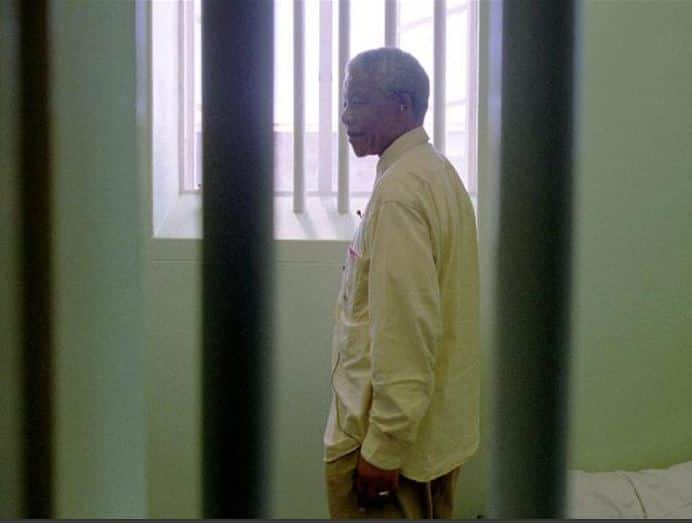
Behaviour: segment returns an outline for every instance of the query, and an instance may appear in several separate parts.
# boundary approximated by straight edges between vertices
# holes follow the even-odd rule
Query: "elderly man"
[[[332,401],[324,437],[329,512],[332,518],[452,518],[456,480],[461,466],[476,451],[479,441],[479,361],[478,344],[479,282],[475,220],[472,203],[453,165],[431,145],[422,126],[428,103],[429,80],[416,58],[396,48],[381,48],[360,53],[349,62],[345,81],[342,120],[356,156],[379,155],[373,193],[347,253],[336,311],[332,355]]]

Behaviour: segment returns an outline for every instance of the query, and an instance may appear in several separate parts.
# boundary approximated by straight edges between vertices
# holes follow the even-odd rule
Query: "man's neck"
[[[385,151],[399,138],[405,134],[418,127],[423,124],[421,124],[410,122],[403,126],[401,131],[392,138],[378,155],[381,158]]]

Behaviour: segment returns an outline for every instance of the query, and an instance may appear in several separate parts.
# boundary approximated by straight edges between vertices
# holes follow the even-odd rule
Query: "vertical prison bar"
[[[293,18],[293,45],[294,53],[293,82],[294,88],[293,111],[293,119],[294,187],[293,197],[294,201],[293,209],[295,213],[302,213],[305,209],[305,165],[304,156],[305,118],[305,49],[304,44],[305,22],[305,13],[304,0],[294,0],[293,5],[294,9]]]
[[[344,126],[339,123],[338,128],[338,200],[337,207],[339,213],[344,214],[349,212],[350,203],[349,198],[349,164],[348,143]],[[339,42],[338,46],[339,88],[338,92],[339,96],[339,108],[343,103],[343,84],[345,76],[345,68],[349,59],[350,47],[350,0],[339,0]]]
[[[446,127],[446,117],[445,113],[446,109],[446,0],[437,0],[434,2],[433,23],[433,33],[434,43],[433,48],[434,58],[433,73],[434,77],[433,86],[434,90],[433,105],[433,141],[436,148],[444,154],[446,149],[445,139]]]
[[[468,7],[468,29],[467,44],[469,65],[468,70],[473,73],[468,75],[467,92],[467,119],[466,124],[468,145],[465,163],[466,169],[465,178],[468,182],[467,190],[473,195],[478,195],[478,136],[479,124],[478,120],[479,88],[479,0],[469,0]]]
[[[573,76],[575,28],[574,5],[571,0],[542,0],[529,3],[513,2],[493,3],[491,17],[501,16],[502,34],[501,50],[500,213],[497,258],[497,343],[494,359],[493,406],[492,411],[494,432],[491,450],[490,516],[498,519],[558,517],[564,516],[568,365],[571,233],[573,128]]]
[[[202,10],[204,163],[205,183],[203,194],[203,411],[202,415],[203,469],[203,514],[205,518],[268,518],[267,506],[270,418],[268,414],[271,380],[269,375],[270,353],[272,256],[273,142],[273,2],[269,0],[204,0]]]
[[[53,446],[54,424],[53,382],[54,378],[52,290],[52,196],[50,142],[50,71],[49,10],[46,0],[37,0],[33,2],[19,2],[20,37],[19,56],[20,80],[20,116],[19,120],[20,144],[21,263],[22,305],[21,317],[23,421],[23,518],[49,518],[53,516],[54,494]]]
[[[333,98],[332,92],[333,84],[332,75],[333,25],[332,0],[321,0],[319,6],[320,25],[319,68],[319,141],[318,155],[319,161],[318,184],[318,192],[324,195],[332,193],[332,158]]]
[[[390,47],[394,47],[398,46],[398,37],[397,27],[398,9],[397,0],[385,0],[385,46]]]

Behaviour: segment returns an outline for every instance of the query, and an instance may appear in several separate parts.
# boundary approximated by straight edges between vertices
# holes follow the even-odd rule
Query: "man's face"
[[[375,82],[365,73],[355,68],[348,71],[344,83],[344,98],[341,119],[346,128],[347,135],[356,156],[361,157],[368,155],[379,155],[397,138],[402,134],[402,118],[401,103],[394,97],[387,97],[381,90],[377,88]]]

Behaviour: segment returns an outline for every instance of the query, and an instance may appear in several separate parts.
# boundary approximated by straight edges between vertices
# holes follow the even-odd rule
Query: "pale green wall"
[[[201,321],[201,275],[196,253],[191,254],[189,248],[200,243],[193,240],[182,241],[168,240],[163,246],[172,245],[171,249],[160,249],[153,253],[147,289],[152,305],[146,315],[148,343],[147,364],[148,392],[148,469],[147,473],[149,517],[162,518],[201,518],[201,478],[200,474],[201,456],[201,436],[199,430],[201,419]]]
[[[577,178],[575,286],[575,353],[573,379],[572,465],[590,470],[666,466],[692,458],[692,208],[692,1],[638,2],[587,2],[585,4],[583,69],[579,75],[583,96]]]
[[[329,398],[329,378],[330,336],[335,290],[339,280],[345,247],[343,242],[281,242],[277,247],[274,336],[276,341],[274,359],[273,424],[266,429],[272,433],[271,498],[272,516],[277,517],[326,517],[326,498],[322,480],[321,439]],[[149,453],[150,517],[197,517],[201,514],[200,497],[200,439],[196,429],[199,425],[200,387],[199,360],[200,332],[199,323],[200,305],[199,242],[192,240],[154,240],[149,291],[155,295],[154,305],[149,312],[150,360],[150,448]]]
[[[334,314],[334,306],[347,244],[340,242],[330,242],[324,245],[314,242],[286,242],[278,252],[275,312],[275,375],[274,406],[272,488],[272,516],[282,518],[324,518],[328,516],[323,475],[322,450],[322,436],[330,399],[330,374],[331,336]]]
[[[135,2],[50,1],[50,40],[52,47],[52,134],[54,198],[54,235],[55,415],[55,518],[147,517],[146,415],[143,275],[147,260],[137,138],[135,24]]]

